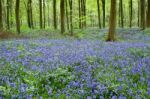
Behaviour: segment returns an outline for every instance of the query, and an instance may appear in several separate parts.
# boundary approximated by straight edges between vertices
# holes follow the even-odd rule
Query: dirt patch
[[[13,33],[9,32],[7,32],[1,31],[0,34],[0,39],[7,39],[11,38],[15,36]]]
[[[10,32],[1,31],[0,34],[0,39],[26,39],[30,37],[21,36],[23,35],[18,35],[14,33]]]

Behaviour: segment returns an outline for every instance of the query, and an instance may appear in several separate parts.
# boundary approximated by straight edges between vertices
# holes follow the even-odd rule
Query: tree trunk
[[[120,8],[121,20],[121,27],[124,28],[124,20],[123,7],[123,2],[124,1],[120,0]]]
[[[109,23],[110,21],[109,26],[109,31],[107,41],[115,41],[115,36],[116,32],[115,34],[116,30],[116,0],[111,0],[111,7],[110,12],[110,16]]]
[[[39,0],[39,4],[40,16],[40,28],[43,29],[43,18],[42,15],[43,17],[42,10],[42,0]]]
[[[2,0],[0,0],[0,32],[1,32],[3,28],[3,24],[2,21],[3,23],[2,18]]]
[[[138,0],[138,27],[140,27],[140,0]]]
[[[13,0],[10,0],[10,27],[13,27],[13,23],[14,25],[13,20]]]
[[[26,6],[27,12],[27,17],[28,27],[31,28],[31,23],[30,19],[31,21],[30,12],[30,0],[28,0],[27,7]]]
[[[84,21],[83,25],[84,23],[84,28],[86,28],[86,0],[83,0],[83,11]]]
[[[132,25],[132,21],[133,13],[132,10],[133,12],[133,6],[132,8],[133,4],[133,2],[134,1],[130,0],[129,5],[129,9],[130,9],[129,13],[130,17],[130,22],[129,26],[131,29]]]
[[[28,16],[28,24],[29,28],[32,28],[32,30],[34,26],[33,25],[33,21],[32,8],[32,0],[28,0],[27,12]]]
[[[146,1],[148,2],[148,6],[147,19],[147,27],[150,28],[150,0]]]
[[[145,28],[145,0],[141,0],[140,5],[141,3],[141,12],[140,10],[141,14],[141,29],[144,30]]]
[[[9,31],[10,27],[10,22],[9,18],[10,12],[10,0],[7,0],[7,28]]]
[[[19,35],[20,33],[20,18],[19,13],[20,15],[19,11],[20,5],[20,0],[16,0],[16,7],[15,11],[16,15],[16,31]]]
[[[81,0],[78,0],[79,12],[79,28],[81,29],[82,28],[81,21],[82,21],[81,18],[82,17],[81,14],[82,16],[81,11]]]
[[[61,0],[60,3],[60,12],[61,16],[60,14],[61,20],[61,33],[64,34],[65,30],[65,7],[64,3],[65,5],[65,0]]]
[[[53,18],[54,22],[53,25],[54,23],[54,28],[57,29],[57,24],[56,11],[56,0],[53,0]]]
[[[105,28],[105,0],[102,0],[102,4],[103,14],[103,28]]]
[[[99,28],[101,29],[101,22],[100,9],[100,0],[97,0],[97,5],[98,17]]]
[[[70,28],[71,36],[73,36],[73,25],[72,18],[73,14],[72,16],[73,10],[72,12],[73,8],[73,1],[71,0],[69,0],[70,12]]]
[[[45,30],[46,24],[46,9],[45,4],[45,0],[43,0],[43,19],[44,17],[43,22],[43,27]]]
[[[66,0],[65,4],[66,16],[67,26],[68,31],[69,29],[69,22],[68,9],[68,1]]]

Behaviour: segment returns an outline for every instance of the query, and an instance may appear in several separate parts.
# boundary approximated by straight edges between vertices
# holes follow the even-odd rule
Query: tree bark
[[[65,30],[65,7],[64,3],[65,5],[65,0],[61,0],[60,3],[60,12],[61,16],[60,14],[61,20],[61,33],[64,34]]]
[[[129,5],[129,9],[131,10],[129,10],[130,22],[129,27],[131,28],[132,27],[132,23],[133,13],[133,2],[134,1],[130,0]]]
[[[3,21],[2,16],[2,0],[0,0],[0,33],[2,31],[3,27],[3,22],[2,19]]]
[[[73,11],[73,1],[71,0],[69,0],[70,12],[70,28],[71,36],[73,36],[73,21],[72,23],[73,20],[72,18],[73,14],[72,16],[73,12],[72,9]]]
[[[65,5],[66,15],[66,19],[67,23],[66,21],[67,25],[67,29],[69,30],[69,21],[68,8],[68,1],[66,0]]]
[[[121,20],[121,27],[124,28],[124,20],[123,7],[123,2],[124,1],[120,0],[120,8]]]
[[[43,19],[44,17],[43,22],[43,27],[45,30],[46,24],[46,11],[45,0],[43,0]]]
[[[147,27],[150,28],[150,0],[146,1],[148,2],[148,6],[147,17]]]
[[[100,0],[97,0],[97,5],[98,17],[99,28],[101,29],[101,22],[100,9]]]
[[[19,13],[20,15],[19,11],[20,5],[20,0],[16,0],[16,7],[15,11],[16,15],[16,31],[19,35],[20,33],[20,17]]]
[[[105,28],[105,0],[102,0],[102,4],[103,14],[103,28]]]
[[[138,0],[138,21],[137,24],[138,22],[138,27],[140,27],[140,0]]]
[[[56,30],[57,28],[57,23],[56,10],[56,0],[53,0],[53,17],[54,23],[53,21],[54,27]]]
[[[109,26],[109,31],[107,41],[115,41],[115,36],[116,32],[115,34],[116,30],[116,0],[111,0],[111,6],[110,13]]]
[[[43,13],[42,8],[43,8],[42,5],[42,0],[39,0],[39,4],[40,16],[40,28],[43,29],[43,16],[42,11]]]
[[[141,12],[140,10],[141,14],[141,29],[144,30],[145,28],[145,0],[141,0],[140,5],[141,3]]]
[[[7,0],[7,28],[9,31],[10,27],[10,22],[9,18],[10,14],[10,0]]]

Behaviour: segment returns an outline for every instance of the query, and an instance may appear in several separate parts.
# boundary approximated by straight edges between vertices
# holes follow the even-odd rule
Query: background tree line
[[[18,34],[20,34],[22,29],[27,29],[25,28],[34,29],[45,29],[47,28],[60,29],[62,34],[66,32],[67,31],[69,31],[70,35],[73,35],[73,30],[76,29],[82,29],[90,27],[94,27],[105,28],[109,27],[109,30],[108,41],[114,41],[115,39],[115,31],[116,27],[126,28],[127,27],[131,28],[134,27],[138,27],[142,29],[143,30],[150,27],[150,0],[91,0],[39,0],[0,0],[0,30],[11,30],[15,29]]]

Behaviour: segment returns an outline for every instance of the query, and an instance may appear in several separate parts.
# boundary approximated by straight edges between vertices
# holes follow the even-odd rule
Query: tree
[[[81,0],[78,0],[79,12],[79,26],[80,30],[82,27],[81,20],[82,22],[81,17],[82,17],[81,14]]]
[[[141,14],[141,29],[144,30],[145,28],[145,0],[140,0],[141,2],[140,1],[141,7],[141,12],[140,10]]]
[[[82,28],[85,28],[86,26],[86,0],[81,0],[81,7],[82,19]]]
[[[60,11],[61,23],[61,33],[63,34],[65,31],[65,7],[64,3],[65,5],[65,0],[61,0],[60,3]]]
[[[97,0],[97,5],[98,17],[99,28],[101,28],[101,22],[100,9],[100,0]]]
[[[7,28],[9,31],[10,27],[10,21],[9,17],[10,13],[10,0],[7,0]]]
[[[42,0],[39,0],[39,4],[40,16],[40,28],[43,29],[43,16],[42,11],[43,13],[42,8],[43,8],[42,5]]]
[[[45,30],[46,24],[46,11],[45,0],[43,0],[42,4],[43,2],[43,19],[44,17],[43,22],[43,27]]]
[[[102,4],[103,14],[103,28],[105,28],[105,0],[102,0]]]
[[[73,12],[72,14],[73,10],[72,12],[73,8],[73,1],[71,0],[69,0],[70,13],[70,31],[72,36],[73,34],[73,21],[72,23],[73,20],[72,18],[73,14],[72,16]]]
[[[2,21],[3,23],[2,18],[2,0],[0,0],[0,32],[1,30],[2,32],[3,24]]]
[[[15,11],[16,15],[16,30],[19,35],[20,33],[20,18],[19,13],[20,15],[19,11],[20,5],[20,0],[16,0],[16,7]]]
[[[56,11],[56,0],[53,0],[53,18],[54,22],[53,20],[54,28],[57,29],[57,24]]]
[[[115,41],[115,34],[116,30],[115,32],[116,28],[116,0],[111,0],[111,7],[110,12],[109,25],[109,31],[107,41]]]
[[[124,28],[124,20],[123,7],[123,2],[124,1],[120,0],[119,4],[120,2],[119,10],[120,8],[120,17],[121,15],[120,19],[121,23],[121,27]]]
[[[32,0],[28,0],[27,9],[28,20],[28,24],[29,28],[33,28],[33,21],[32,8]]]
[[[150,28],[150,0],[146,1],[148,2],[148,6],[147,17],[147,22],[146,20],[147,24],[147,27]]]
[[[65,4],[66,16],[67,29],[69,30],[69,21],[68,8],[68,1],[70,0],[66,0]]]
[[[140,25],[140,0],[138,0],[138,23],[137,21],[138,24],[138,28]]]
[[[129,27],[131,28],[132,27],[132,23],[133,11],[133,6],[132,8],[133,4],[133,2],[134,1],[130,0],[129,5],[129,10],[130,22]]]

